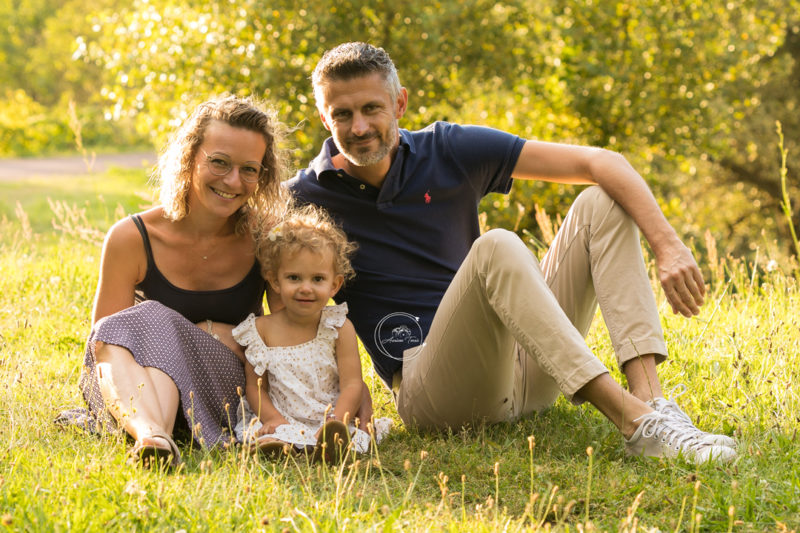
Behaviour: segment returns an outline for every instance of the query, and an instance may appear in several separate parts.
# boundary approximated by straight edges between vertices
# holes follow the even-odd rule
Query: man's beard
[[[336,143],[339,150],[346,159],[355,166],[364,167],[373,165],[378,163],[391,153],[397,144],[399,136],[397,123],[396,119],[390,126],[387,132],[387,138],[385,139],[378,134],[375,135],[379,143],[378,147],[375,151],[361,152],[348,150],[347,146],[343,146],[339,143]]]

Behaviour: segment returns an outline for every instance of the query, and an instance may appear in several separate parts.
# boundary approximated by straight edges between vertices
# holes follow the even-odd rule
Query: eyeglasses
[[[217,176],[224,176],[231,172],[235,166],[227,155],[219,153],[208,154],[203,149],[203,152],[206,157],[206,164],[210,172]],[[248,183],[253,183],[257,182],[264,168],[259,163],[252,161],[248,161],[238,166],[239,168],[239,177],[244,181]]]

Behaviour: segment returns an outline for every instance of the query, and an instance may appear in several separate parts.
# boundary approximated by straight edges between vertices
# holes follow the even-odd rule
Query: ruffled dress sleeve
[[[318,338],[329,340],[335,340],[338,336],[338,330],[345,322],[348,309],[347,304],[343,302],[337,305],[327,306],[322,310],[318,332]]]
[[[263,375],[267,368],[268,359],[267,348],[257,331],[255,320],[255,315],[251,313],[247,318],[233,329],[232,333],[234,340],[245,348],[245,356],[247,360],[254,368],[256,375]]]

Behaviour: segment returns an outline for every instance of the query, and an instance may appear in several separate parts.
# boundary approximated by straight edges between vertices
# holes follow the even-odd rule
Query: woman
[[[261,314],[265,284],[254,256],[253,229],[270,227],[285,208],[286,200],[280,184],[286,167],[276,145],[278,122],[248,99],[227,96],[201,103],[175,134],[160,158],[155,174],[160,189],[160,206],[117,222],[108,232],[102,252],[100,275],[93,308],[93,327],[87,345],[81,388],[93,414],[106,425],[112,422],[107,413],[137,441],[131,453],[141,461],[154,456],[179,461],[179,452],[171,438],[176,423],[191,428],[192,436],[202,445],[211,446],[231,440],[230,422],[236,420],[237,388],[244,389],[245,378],[240,347],[232,340],[231,329],[251,312]]]

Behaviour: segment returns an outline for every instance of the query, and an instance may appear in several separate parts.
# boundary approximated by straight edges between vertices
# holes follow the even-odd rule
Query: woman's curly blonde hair
[[[358,246],[348,240],[345,233],[322,208],[311,205],[303,206],[293,206],[279,223],[267,231],[259,232],[256,236],[256,256],[261,266],[262,275],[266,280],[268,272],[277,273],[284,253],[292,254],[304,249],[319,253],[329,246],[333,253],[335,275],[342,275],[345,281],[351,279],[356,275],[349,260]]]
[[[261,162],[263,172],[258,181],[255,190],[244,206],[237,213],[236,231],[242,233],[247,228],[253,229],[275,223],[285,211],[289,195],[280,184],[288,174],[287,156],[279,146],[285,132],[283,124],[278,121],[275,111],[253,98],[242,98],[231,95],[223,95],[200,104],[173,134],[160,156],[156,167],[151,177],[158,187],[160,201],[166,218],[173,221],[181,220],[188,212],[188,197],[194,165],[199,146],[203,143],[206,130],[213,119],[235,127],[261,134],[266,142],[266,150]]]

